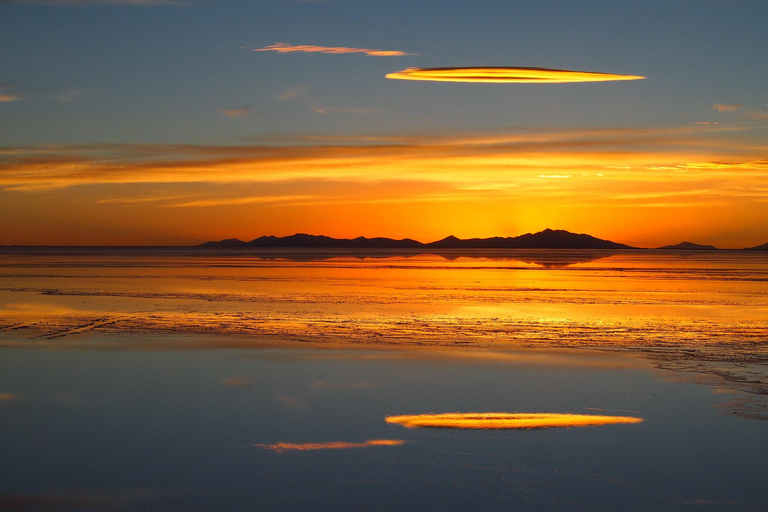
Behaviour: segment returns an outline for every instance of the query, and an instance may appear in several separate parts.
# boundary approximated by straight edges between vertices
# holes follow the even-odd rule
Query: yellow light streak
[[[462,429],[529,429],[552,428],[568,428],[618,424],[639,423],[645,421],[641,418],[626,416],[611,416],[549,413],[476,413],[451,413],[390,416],[386,418],[387,423],[399,424],[409,428],[439,428]]]
[[[387,74],[385,78],[407,80],[465,82],[500,83],[566,83],[634,80],[645,79],[643,76],[613,74],[607,73],[528,67],[444,67],[442,68],[408,68],[402,71]]]

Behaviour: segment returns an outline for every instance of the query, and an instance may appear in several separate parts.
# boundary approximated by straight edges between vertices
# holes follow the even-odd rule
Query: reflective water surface
[[[0,257],[0,510],[482,510],[503,507],[518,510],[762,510],[768,498],[763,468],[768,452],[766,415],[768,320],[768,255],[759,253],[611,253],[584,251],[517,251],[431,255],[207,252],[176,250],[5,250]]]

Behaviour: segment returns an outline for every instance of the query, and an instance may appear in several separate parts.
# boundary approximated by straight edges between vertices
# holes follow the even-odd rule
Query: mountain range
[[[235,238],[202,243],[199,247],[214,248],[278,248],[329,249],[429,249],[437,250],[456,249],[639,249],[628,245],[598,238],[585,234],[577,234],[562,230],[546,229],[536,233],[528,233],[514,237],[498,237],[462,239],[452,236],[428,243],[423,243],[409,238],[397,239],[378,237],[372,238],[360,237],[349,239],[299,233],[285,237],[263,236],[247,242]],[[657,248],[661,250],[719,250],[713,246],[683,242],[676,245],[671,245]],[[768,243],[748,249],[755,250],[768,250]]]

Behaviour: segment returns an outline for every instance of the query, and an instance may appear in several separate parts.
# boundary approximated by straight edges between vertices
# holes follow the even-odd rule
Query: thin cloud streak
[[[520,187],[545,177],[561,177],[608,172],[621,178],[648,182],[672,174],[679,181],[679,175],[696,171],[693,176],[702,179],[713,173],[719,175],[766,170],[768,161],[760,160],[760,148],[748,143],[742,147],[731,141],[712,138],[719,128],[689,126],[681,129],[635,130],[593,130],[553,133],[503,134],[473,137],[411,138],[398,144],[269,146],[102,145],[36,148],[6,148],[0,155],[0,186],[8,190],[45,190],[82,185],[141,183],[269,183],[314,180],[339,180],[360,183],[387,181],[444,182],[460,188],[508,182]],[[281,199],[307,199],[293,194],[281,194]],[[265,201],[259,198],[239,198],[242,203]]]
[[[645,79],[641,76],[612,74],[606,73],[527,67],[447,67],[443,68],[409,68],[398,72],[387,74],[386,78],[392,79],[426,81],[468,82],[489,83],[525,83],[529,84],[593,82],[635,80]]]
[[[744,104],[715,104],[711,107],[719,112],[734,112],[745,108]]]
[[[14,86],[7,84],[0,84],[0,103],[20,101],[22,99],[20,95],[12,91]]]
[[[226,117],[235,118],[244,118],[251,117],[253,114],[251,107],[245,107],[240,109],[222,109],[221,114]]]
[[[311,45],[295,45],[288,43],[282,43],[278,42],[264,47],[251,50],[253,52],[301,53],[343,54],[362,54],[381,57],[402,56],[416,55],[417,54],[394,50],[386,50],[346,47],[338,47]]]
[[[343,107],[332,107],[312,106],[311,110],[318,114],[339,113],[345,113],[365,115],[366,114],[373,114],[378,113],[378,110],[374,109],[357,108]]]
[[[345,442],[302,443],[289,443],[281,442],[273,444],[254,444],[254,446],[278,453],[293,451],[339,450],[365,448],[371,447],[400,446],[406,443],[404,440],[389,439],[375,439],[359,443]]]

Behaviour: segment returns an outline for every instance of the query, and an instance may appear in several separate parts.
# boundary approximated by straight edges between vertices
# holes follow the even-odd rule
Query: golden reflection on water
[[[399,424],[409,428],[482,429],[486,430],[497,429],[527,429],[583,427],[616,424],[627,424],[644,422],[642,418],[627,416],[612,416],[550,413],[449,413],[390,416],[386,418],[387,423]]]
[[[374,439],[359,443],[347,442],[298,443],[292,443],[280,442],[272,444],[254,444],[254,446],[275,452],[298,451],[308,451],[334,449],[353,449],[370,447],[393,446],[400,446],[404,444],[405,440],[389,439]]]

